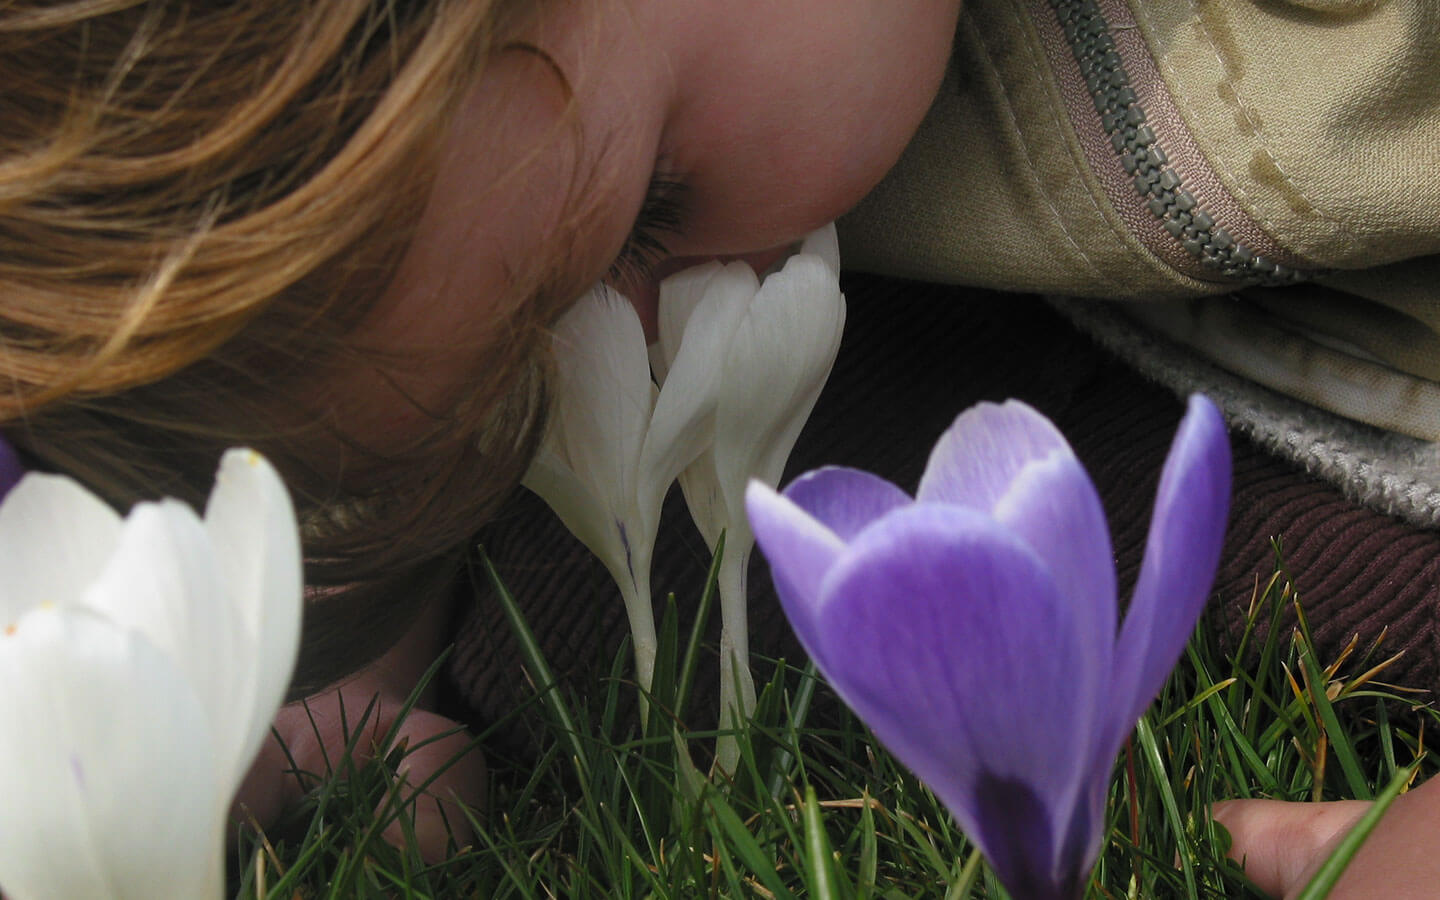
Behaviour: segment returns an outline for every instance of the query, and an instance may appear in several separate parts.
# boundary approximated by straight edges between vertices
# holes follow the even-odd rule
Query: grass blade
[[[588,784],[591,767],[586,749],[580,738],[581,733],[574,718],[558,690],[559,682],[549,665],[534,634],[515,600],[503,583],[482,547],[476,550],[518,644],[525,666],[529,669],[546,708],[558,726],[559,736],[566,744],[582,785]]]

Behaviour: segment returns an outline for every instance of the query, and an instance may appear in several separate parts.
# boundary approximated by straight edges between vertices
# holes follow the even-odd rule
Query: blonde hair
[[[431,431],[383,458],[385,477],[354,490],[337,485],[338,462],[315,458],[313,432],[331,424],[280,425],[276,415],[321,365],[343,365],[364,352],[344,340],[392,276],[427,194],[444,122],[493,49],[520,32],[535,4],[505,0],[274,0],[229,4],[126,0],[75,0],[0,5],[0,309],[0,423],[32,462],[73,474],[120,507],[163,493],[202,503],[222,447],[246,442],[271,455],[295,495],[307,536],[307,584],[366,586],[311,603],[297,693],[317,688],[379,653],[401,630],[418,605],[394,602],[394,591],[418,589],[424,565],[452,553],[519,479],[538,436],[543,406],[541,334],[574,285],[548,285],[542,272],[521,273],[501,315],[504,334],[475,373],[475,390],[449,410],[433,410]],[[378,455],[356,436],[333,434],[362,469]]]

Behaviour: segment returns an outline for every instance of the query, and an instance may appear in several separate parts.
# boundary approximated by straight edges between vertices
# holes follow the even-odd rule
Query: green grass
[[[707,779],[703,767],[716,735],[684,728],[712,588],[683,634],[673,600],[665,608],[650,722],[644,731],[625,717],[629,650],[622,647],[599,699],[587,706],[559,688],[513,604],[509,618],[528,654],[527,673],[537,689],[531,702],[500,727],[522,726],[539,734],[539,758],[505,759],[486,748],[492,773],[489,808],[473,818],[478,840],[440,865],[425,865],[414,851],[392,848],[379,835],[391,820],[403,821],[411,788],[392,777],[405,748],[391,748],[365,767],[337,760],[339,778],[311,779],[306,805],[266,836],[247,831],[232,863],[232,886],[237,897],[715,898],[1004,898],[1006,894],[930,792],[890,758],[849,714],[832,715],[814,673],[777,661],[756,661],[757,675],[768,674],[753,722],[739,737],[742,763],[732,779]],[[1385,646],[1351,646],[1331,660],[1315,657],[1306,620],[1277,556],[1276,576],[1256,589],[1239,653],[1222,655],[1204,621],[1170,680],[1116,761],[1108,801],[1108,838],[1090,885],[1089,898],[1240,898],[1261,896],[1223,855],[1228,836],[1205,813],[1213,800],[1245,796],[1300,800],[1387,797],[1440,767],[1422,736],[1436,717],[1423,695],[1382,684]]]

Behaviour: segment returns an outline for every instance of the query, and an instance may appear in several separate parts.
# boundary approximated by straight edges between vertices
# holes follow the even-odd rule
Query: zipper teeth
[[[1284,265],[1241,242],[1201,206],[1167,156],[1140,103],[1110,31],[1110,26],[1095,0],[1048,0],[1059,22],[1109,142],[1143,205],[1185,253],[1205,270],[1237,285],[1288,285],[1308,279],[1319,273]]]

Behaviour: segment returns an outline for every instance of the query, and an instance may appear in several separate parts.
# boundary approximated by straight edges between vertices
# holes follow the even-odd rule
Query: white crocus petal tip
[[[653,410],[654,398],[642,325],[633,307],[613,291],[593,291],[566,314],[556,328],[555,349],[558,379],[553,413],[561,439],[555,451],[600,500],[611,518],[629,518],[635,501],[637,464]]]
[[[286,695],[298,656],[303,613],[303,557],[293,503],[280,475],[264,456],[251,448],[234,448],[224,453],[205,512],[204,527],[215,549],[220,575],[242,628],[231,639],[241,645],[240,651],[254,671],[230,689],[236,703],[231,711],[244,737],[236,748],[237,778],[242,776],[266,736],[271,719]]]
[[[760,288],[760,279],[747,263],[712,261],[704,264],[687,268],[664,279],[660,286],[658,317],[658,337],[661,365],[655,372],[662,385],[689,335],[696,333],[691,324],[698,309],[739,303],[743,308]],[[712,310],[709,319],[721,314]]]
[[[835,224],[831,222],[806,236],[800,247],[800,254],[814,255],[820,257],[834,273],[839,274],[841,267],[838,240],[838,234]]]
[[[842,336],[846,310],[835,274],[814,256],[794,256],[781,272],[767,278],[736,332],[727,356],[717,412],[715,469],[728,506],[738,513],[744,482],[753,476],[777,485],[790,454],[834,364]]]
[[[43,599],[65,604],[78,601],[89,584],[98,574],[120,536],[121,518],[113,509],[69,477],[33,472],[21,479],[0,504],[0,619],[13,622],[23,610]]]
[[[653,474],[652,496],[642,497],[642,504],[658,506],[670,484],[679,476],[688,493],[692,478],[680,474],[703,456],[714,439],[715,410],[720,398],[727,359],[734,336],[756,296],[759,283],[752,269],[744,263],[733,263],[711,271],[700,296],[685,316],[683,329],[677,336],[667,337],[662,320],[661,355],[665,371],[642,452],[640,470]]]

